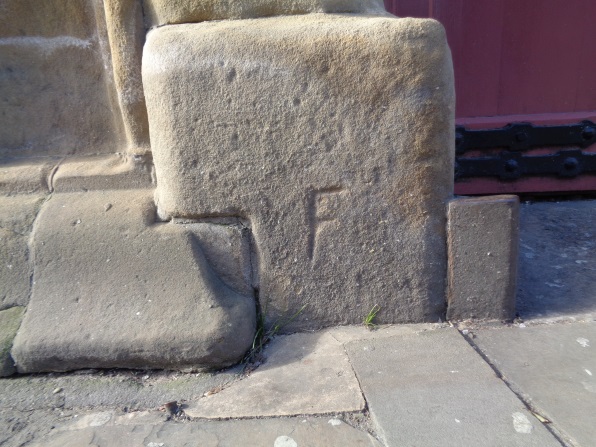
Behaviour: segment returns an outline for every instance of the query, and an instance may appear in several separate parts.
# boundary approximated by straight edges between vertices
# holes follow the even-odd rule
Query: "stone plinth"
[[[255,300],[246,292],[251,289],[244,267],[248,242],[242,227],[229,225],[212,228],[207,224],[156,223],[151,190],[118,191],[56,194],[42,207],[33,235],[33,253],[35,261],[32,294],[24,319],[12,349],[18,372],[63,371],[81,368],[220,368],[239,361],[252,344],[256,323]]]
[[[443,314],[446,265],[445,204],[452,194],[454,92],[451,60],[442,26],[432,20],[314,14],[310,15],[160,27],[150,32],[143,53],[143,77],[157,180],[156,196],[161,217],[237,217],[251,221],[258,264],[261,305],[270,323],[301,312],[287,330],[360,322],[373,306],[380,305],[379,322],[435,321]]]

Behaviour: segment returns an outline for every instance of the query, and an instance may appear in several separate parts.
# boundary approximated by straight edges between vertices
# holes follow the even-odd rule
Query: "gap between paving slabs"
[[[596,382],[593,371],[596,370],[596,361],[589,342],[596,332],[596,325],[593,319],[585,321],[548,322],[536,321],[515,324],[510,328],[481,326],[472,332],[467,333],[468,340],[501,377],[508,386],[565,446],[592,445],[596,431],[592,420]]]
[[[553,435],[562,446],[567,447],[578,447],[572,441],[553,424],[552,419],[541,409],[537,407],[530,396],[524,392],[503,373],[499,367],[487,354],[477,342],[477,335],[480,330],[491,330],[507,328],[525,328],[529,325],[537,325],[554,323],[555,321],[547,323],[537,320],[532,322],[526,323],[520,318],[516,318],[512,323],[503,324],[495,321],[479,321],[467,320],[457,323],[453,323],[464,339],[493,371],[497,378],[501,380],[517,397],[525,406],[528,411]]]

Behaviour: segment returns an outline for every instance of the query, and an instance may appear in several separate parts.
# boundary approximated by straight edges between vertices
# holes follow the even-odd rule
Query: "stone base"
[[[34,275],[31,299],[21,328],[14,342],[12,354],[19,372],[63,371],[81,368],[220,368],[238,362],[252,343],[256,324],[255,300],[246,294],[250,280],[241,268],[245,263],[248,242],[242,227],[227,225],[224,230],[210,230],[210,225],[156,223],[152,190],[120,191],[54,194],[40,212],[33,236]],[[209,253],[217,253],[218,264],[208,262]],[[216,242],[225,246],[209,249]]]
[[[379,323],[436,321],[443,315],[446,265],[445,207],[453,192],[454,100],[451,60],[442,26],[435,21],[374,16],[312,14],[308,15],[160,27],[150,32],[144,49],[143,78],[157,182],[156,195],[161,216],[197,218],[233,216],[251,221],[258,255],[261,306],[271,324],[297,316],[284,330],[288,331],[359,322],[377,305]]]
[[[513,319],[515,312],[515,297],[516,293],[519,220],[519,201],[517,196],[500,196],[465,198],[456,199],[450,202],[448,214],[449,221],[448,228],[449,262],[447,319],[452,320],[474,319],[503,320]]]

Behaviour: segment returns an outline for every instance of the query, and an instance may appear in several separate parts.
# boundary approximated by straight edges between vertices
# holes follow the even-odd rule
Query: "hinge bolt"
[[[512,173],[517,171],[519,167],[519,165],[517,161],[512,159],[510,159],[506,161],[505,165],[505,169],[508,173]]]
[[[596,130],[594,127],[590,126],[584,126],[582,134],[582,138],[587,141],[593,139],[596,134]]]

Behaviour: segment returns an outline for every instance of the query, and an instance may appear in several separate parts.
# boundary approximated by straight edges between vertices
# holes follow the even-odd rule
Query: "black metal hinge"
[[[472,177],[497,177],[502,180],[515,180],[525,176],[555,176],[563,178],[572,178],[585,173],[596,173],[596,154],[581,151],[596,142],[596,124],[587,120],[576,124],[549,126],[539,126],[528,123],[513,123],[501,128],[484,130],[468,129],[462,126],[456,126],[456,155],[455,180]],[[553,154],[525,156],[521,153],[532,149],[545,147],[573,147],[574,149],[561,150]],[[496,149],[504,149],[495,155],[475,157],[464,157],[465,153],[471,151],[493,151]]]

